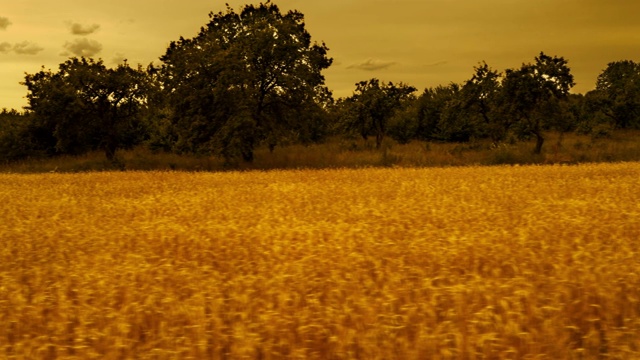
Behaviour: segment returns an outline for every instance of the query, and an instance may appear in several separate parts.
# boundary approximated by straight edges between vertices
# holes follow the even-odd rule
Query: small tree
[[[397,142],[401,144],[406,144],[417,138],[418,128],[418,107],[417,98],[406,101],[401,108],[399,108],[389,122],[389,136],[393,138]]]
[[[132,69],[126,62],[113,69],[107,68],[101,60],[83,58],[71,58],[60,65],[58,72],[41,70],[38,74],[26,74],[24,84],[28,89],[28,108],[33,114],[34,126],[44,130],[46,136],[52,136],[55,141],[55,149],[57,153],[77,154],[96,149],[102,150],[109,161],[114,161],[117,149],[132,146],[140,142],[143,134],[140,125],[140,116],[146,100],[146,73],[140,69]]]
[[[640,64],[628,60],[609,63],[607,67],[598,77],[596,85],[595,94],[592,94],[591,98],[603,114],[610,119],[614,127],[623,129],[628,128],[640,129]]]
[[[586,93],[582,102],[580,119],[576,130],[579,132],[597,137],[608,134],[611,129],[615,127],[615,123],[610,117],[606,116],[603,110],[605,100],[604,92],[595,89]]]
[[[461,89],[459,96],[462,105],[471,118],[480,118],[471,120],[476,131],[476,135],[487,136],[495,142],[503,140],[510,126],[509,119],[501,115],[499,105],[499,98],[501,90],[501,86],[500,79],[502,74],[490,68],[485,62],[474,68],[474,74],[471,79],[465,82]]]
[[[18,160],[34,156],[42,156],[46,149],[46,145],[40,143],[36,143],[32,137],[33,130],[31,126],[32,119],[31,114],[14,110],[3,109],[0,112],[0,162],[6,162]]]
[[[376,148],[379,149],[389,129],[389,123],[397,111],[403,107],[406,102],[415,99],[413,95],[417,88],[400,83],[396,85],[391,82],[385,84],[374,78],[368,81],[363,81],[356,84],[356,89],[354,93],[346,102],[349,107],[347,113],[346,124],[348,129],[352,131],[357,129],[359,133],[365,140],[370,136],[375,136]]]
[[[520,69],[508,69],[502,83],[502,90],[503,104],[507,114],[513,118],[514,128],[518,136],[525,137],[530,134],[536,136],[535,154],[540,154],[545,140],[544,135],[544,130],[556,126],[558,122],[557,118],[559,101],[565,100],[570,90],[575,84],[566,60],[561,57],[550,57],[541,52],[539,56],[535,58],[535,64],[523,64]]]
[[[438,86],[434,88],[428,88],[418,97],[417,104],[417,138],[421,140],[448,140],[446,133],[449,133],[455,125],[451,122],[455,121],[454,116],[456,111],[450,109],[456,101],[460,88],[458,84],[452,83],[447,86]]]

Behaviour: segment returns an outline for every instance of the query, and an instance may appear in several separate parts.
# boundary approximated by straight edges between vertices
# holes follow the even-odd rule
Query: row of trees
[[[102,150],[109,160],[116,160],[116,150],[145,143],[153,149],[220,156],[231,162],[238,160],[253,161],[255,148],[264,144],[272,149],[280,144],[320,142],[330,136],[359,136],[365,139],[372,137],[379,148],[387,135],[402,143],[413,140],[432,141],[467,141],[478,138],[489,138],[496,142],[510,138],[536,138],[535,152],[541,152],[547,130],[588,131],[603,125],[619,128],[640,128],[640,64],[625,60],[611,63],[598,78],[595,90],[583,95],[569,93],[575,82],[565,58],[540,53],[533,62],[500,73],[484,63],[475,68],[472,77],[465,83],[429,88],[417,96],[417,88],[401,83],[386,83],[376,79],[359,82],[352,96],[335,101],[325,85],[322,73],[332,62],[325,44],[313,43],[305,27],[303,14],[297,11],[282,14],[275,4],[246,5],[239,13],[228,7],[225,12],[210,13],[210,20],[195,37],[171,42],[159,65],[133,68],[127,62],[110,69],[101,60],[72,58],[61,64],[57,71],[45,70],[25,76],[28,103],[27,112],[3,111],[0,115],[0,154],[5,160]]]
[[[563,132],[574,131],[589,133],[604,128],[627,129],[640,129],[640,65],[631,61],[611,62],[598,78],[596,88],[584,95],[569,93],[574,83],[568,63],[564,58],[540,53],[532,63],[523,64],[520,68],[508,69],[502,74],[484,63],[476,67],[471,78],[463,83],[425,89],[418,97],[414,94],[415,88],[404,84],[382,83],[375,79],[357,84],[354,95],[345,99],[338,99],[336,107],[344,129],[352,134],[359,133],[365,140],[369,136],[375,136],[377,148],[385,136],[390,136],[402,144],[412,140],[465,142],[472,139],[489,138],[497,143],[511,137],[518,139],[536,139],[534,153],[541,153],[547,131],[552,130]]]

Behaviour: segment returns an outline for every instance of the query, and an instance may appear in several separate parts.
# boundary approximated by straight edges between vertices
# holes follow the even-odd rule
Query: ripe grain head
[[[149,172],[78,174],[0,175],[0,239],[0,339],[8,358],[118,358],[306,358],[329,359],[515,358],[638,357],[640,333],[640,256],[635,243],[640,233],[640,193],[637,189],[640,167],[636,162],[605,165],[453,168],[443,169],[388,169],[199,173]]]

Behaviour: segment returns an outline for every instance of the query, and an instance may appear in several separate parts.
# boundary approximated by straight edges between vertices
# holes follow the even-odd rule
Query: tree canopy
[[[179,148],[186,151],[218,154],[230,160],[240,156],[246,161],[252,161],[255,147],[265,142],[272,146],[307,131],[309,119],[305,117],[305,110],[313,107],[325,91],[322,71],[331,65],[332,59],[327,57],[328,48],[323,44],[312,43],[310,34],[306,31],[303,13],[293,11],[283,14],[275,4],[246,5],[239,13],[227,6],[226,12],[211,13],[209,23],[192,39],[181,38],[171,43],[165,55],[161,57],[160,82],[172,111],[172,119],[177,135]]]
[[[557,56],[551,57],[541,52],[535,59],[535,64],[524,64],[518,69],[508,69],[503,80],[503,97],[508,115],[512,117],[518,136],[524,136],[531,134],[537,138],[534,153],[540,154],[544,141],[543,130],[556,126],[553,120],[559,120],[552,115],[557,112],[557,100],[565,99],[568,95],[570,90],[575,84],[566,59]]]
[[[484,136],[488,136],[496,142],[502,140],[505,136],[508,129],[508,125],[503,117],[501,119],[500,109],[498,105],[501,92],[501,78],[502,74],[497,71],[492,69],[485,61],[482,64],[474,68],[474,73],[471,79],[465,82],[461,89],[460,95],[462,104],[472,126],[476,128],[475,135]]]
[[[640,129],[640,64],[627,60],[608,63],[607,67],[598,77],[596,84],[595,97],[599,110],[610,119],[615,127],[623,129],[628,128]]]
[[[146,101],[146,74],[140,69],[133,69],[126,62],[114,68],[107,68],[101,60],[97,61],[83,57],[70,59],[60,65],[58,71],[44,70],[34,74],[27,74],[24,83],[28,89],[28,110],[33,113],[34,126],[41,129],[45,138],[38,141],[50,142],[58,153],[77,154],[96,149],[104,151],[107,159],[114,160],[117,149],[134,145],[141,140],[141,113]]]
[[[387,134],[390,120],[401,107],[408,101],[412,99],[416,88],[401,83],[396,85],[391,82],[381,84],[379,79],[374,78],[367,81],[363,81],[356,84],[356,89],[354,93],[345,103],[346,109],[344,121],[348,131],[357,131],[365,140],[370,136],[374,136],[376,140],[376,148],[380,148],[383,140]]]

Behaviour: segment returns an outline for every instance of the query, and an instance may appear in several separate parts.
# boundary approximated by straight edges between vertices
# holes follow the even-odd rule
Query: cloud
[[[425,64],[425,67],[434,67],[447,64],[449,62],[446,60],[441,60],[436,62]]]
[[[6,42],[2,42],[1,44],[0,42],[0,53],[7,53],[12,49],[12,45],[10,43]]]
[[[388,68],[396,64],[395,62],[388,62],[380,60],[374,59],[369,59],[364,62],[356,64],[353,64],[347,67],[347,69],[357,69],[367,71],[372,71],[384,69]]]
[[[0,30],[4,30],[6,29],[12,24],[8,18],[4,17],[0,17]]]
[[[86,38],[81,38],[83,39],[78,39],[72,42],[65,42],[64,48],[67,50],[60,54],[63,56],[68,56],[72,54],[76,56],[83,56],[90,57],[95,55],[99,53],[102,49],[102,44],[94,40],[90,40]]]
[[[13,45],[7,42],[0,43],[0,53],[8,53],[12,51],[17,54],[24,55],[35,55],[45,49],[40,46],[27,41],[22,41],[24,42],[13,44]]]
[[[100,25],[96,24],[88,25],[83,25],[79,23],[71,23],[70,26],[71,33],[74,35],[88,35],[93,33],[100,29]]]

